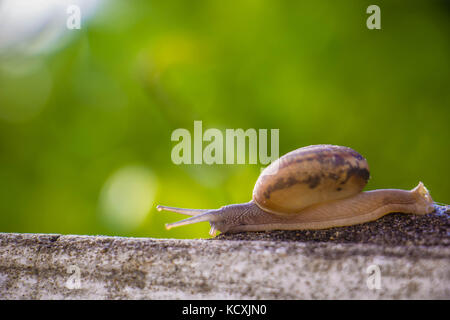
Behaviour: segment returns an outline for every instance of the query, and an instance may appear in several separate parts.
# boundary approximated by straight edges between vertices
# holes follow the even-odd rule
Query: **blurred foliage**
[[[366,189],[385,188],[411,188],[423,180],[436,201],[450,202],[450,182],[448,178],[450,128],[449,18],[450,6],[446,1],[380,1],[382,30],[367,30],[366,25],[368,1],[263,1],[255,0],[233,1],[122,1],[104,1],[91,18],[82,22],[82,30],[67,30],[60,40],[63,45],[52,51],[30,55],[19,52],[0,54],[0,231],[190,238],[208,237],[209,224],[204,223],[166,231],[163,224],[185,217],[176,214],[155,212],[155,204],[197,208],[216,208],[226,204],[249,201],[261,165],[174,165],[171,161],[171,132],[178,127],[193,130],[193,120],[202,120],[204,128],[280,129],[280,155],[309,144],[327,143],[351,146],[367,158],[371,168],[371,179]],[[108,223],[102,205],[120,192],[140,187],[149,193],[150,207],[136,223]],[[136,183],[126,180],[120,187],[114,187],[113,177],[124,176],[123,172],[132,172],[147,179]],[[134,192],[124,192],[129,204],[134,202]],[[148,208],[145,201],[131,209]]]

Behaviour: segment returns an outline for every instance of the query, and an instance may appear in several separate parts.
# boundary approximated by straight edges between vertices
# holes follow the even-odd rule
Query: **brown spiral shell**
[[[274,162],[263,171],[256,182],[253,192],[253,200],[262,209],[277,214],[288,214],[297,213],[304,208],[316,204],[348,197],[362,191],[370,176],[368,164],[365,158],[353,149],[347,147],[330,145],[314,145],[300,148],[286,154]]]

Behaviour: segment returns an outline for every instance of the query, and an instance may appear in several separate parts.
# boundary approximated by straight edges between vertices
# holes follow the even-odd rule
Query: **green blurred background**
[[[430,190],[435,201],[450,202],[450,182],[448,174],[450,129],[449,53],[450,5],[445,1],[267,1],[256,0],[222,1],[147,1],[97,1],[95,7],[85,10],[81,1],[82,24],[80,30],[67,30],[65,26],[66,12],[62,8],[62,19],[55,23],[55,12],[35,26],[28,16],[21,23],[31,25],[28,33],[20,33],[18,26],[5,30],[5,13],[15,1],[0,1],[0,28],[3,22],[3,39],[0,35],[0,232],[24,232],[190,238],[208,237],[209,224],[203,223],[165,231],[164,224],[185,217],[171,213],[158,213],[155,204],[197,208],[216,208],[226,204],[248,201],[262,165],[174,165],[171,161],[171,132],[177,128],[186,128],[193,132],[193,120],[203,120],[203,128],[280,129],[280,155],[309,144],[327,143],[351,146],[367,158],[371,169],[371,179],[366,189],[385,188],[413,188],[421,179]],[[381,30],[368,30],[366,9],[372,3],[381,7]],[[5,31],[14,41],[5,43]]]

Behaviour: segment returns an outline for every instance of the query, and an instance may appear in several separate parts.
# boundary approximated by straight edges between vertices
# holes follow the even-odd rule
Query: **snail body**
[[[224,232],[319,229],[359,224],[375,220],[389,213],[398,212],[416,214],[427,214],[434,211],[433,201],[428,191],[421,182],[413,190],[383,189],[361,192],[370,177],[368,164],[365,158],[351,148],[331,145],[315,145],[297,149],[281,157],[265,169],[256,181],[251,202],[229,205],[216,209],[186,209],[163,206],[158,206],[157,209],[175,212],[192,216],[190,218],[166,225],[167,229],[178,226],[209,220],[211,227],[210,234],[215,235],[217,230]]]

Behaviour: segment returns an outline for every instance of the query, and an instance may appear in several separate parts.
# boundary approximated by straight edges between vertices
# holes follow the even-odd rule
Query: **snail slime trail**
[[[181,128],[174,130],[171,136],[171,140],[178,142],[172,149],[171,156],[172,162],[177,165],[186,164],[245,164],[248,157],[248,164],[257,164],[259,158],[259,164],[266,165],[276,160],[279,156],[279,129],[270,129],[270,157],[268,154],[268,129],[262,129],[257,130],[252,128],[246,130],[240,129],[225,129],[225,136],[221,130],[213,128],[208,129],[203,133],[202,121],[194,121],[193,139],[187,129]],[[203,142],[209,142],[204,148],[203,147]]]
[[[251,199],[248,203],[226,205],[218,209],[186,209],[159,205],[156,209],[180,213],[191,217],[174,223],[166,224],[166,229],[199,222],[208,221],[211,226],[210,234],[214,236],[216,231],[227,232],[320,229],[353,225],[373,221],[389,213],[396,212],[423,215],[434,211],[433,201],[429,192],[421,181],[413,190],[383,189],[362,192],[370,177],[369,167],[365,158],[357,152],[349,147],[330,145],[313,145],[294,150],[282,156],[262,171],[255,184]]]

